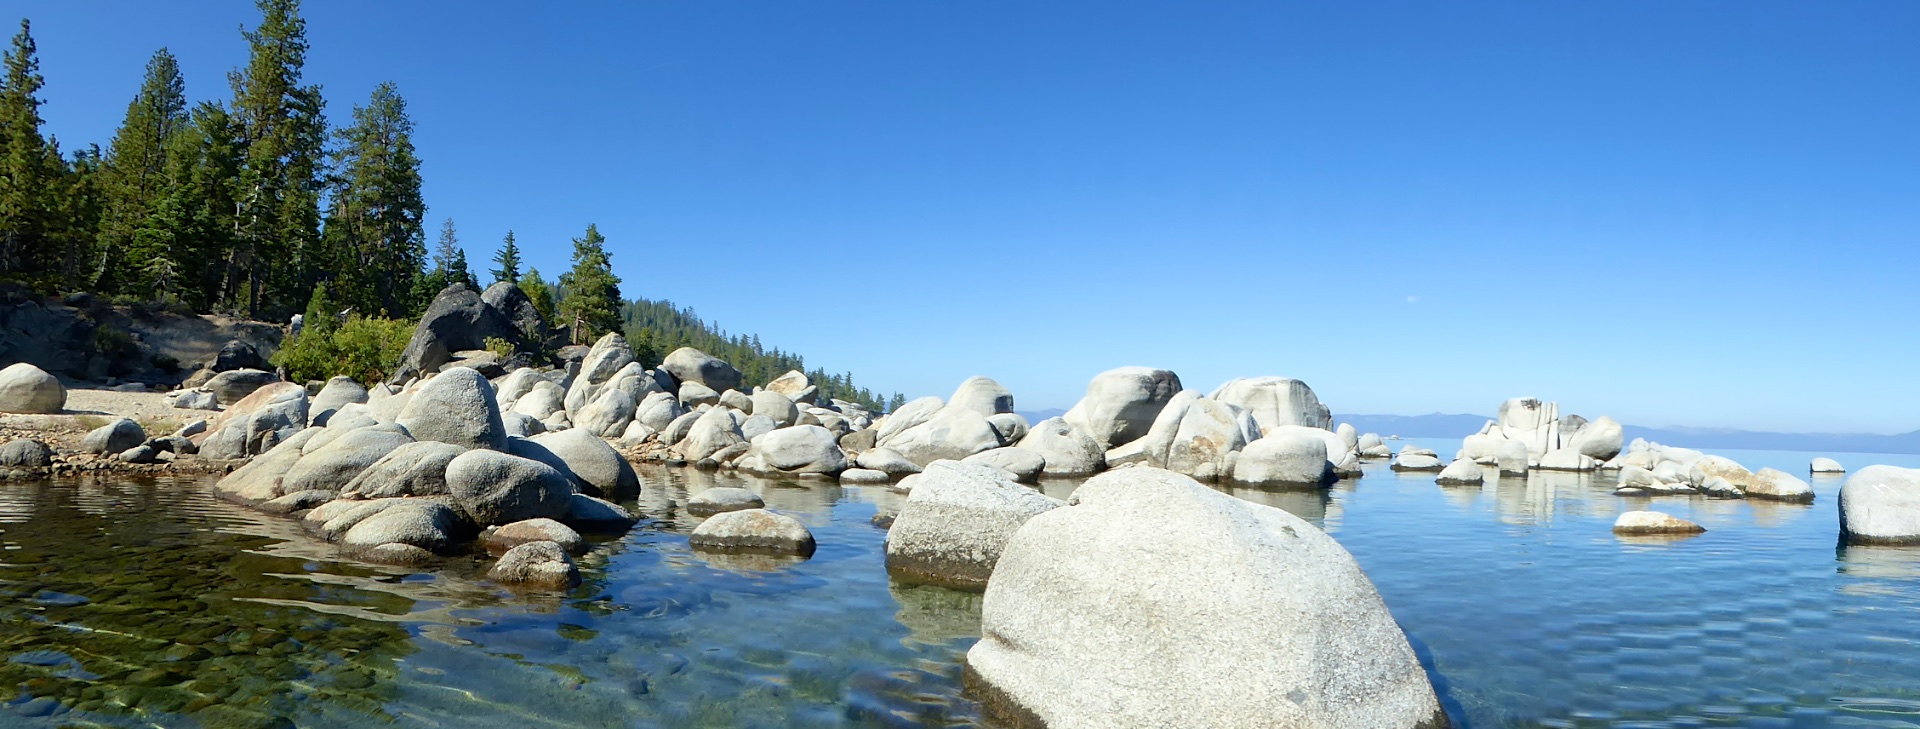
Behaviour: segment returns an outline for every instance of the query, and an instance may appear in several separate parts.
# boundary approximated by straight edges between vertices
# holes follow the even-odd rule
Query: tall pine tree
[[[341,145],[333,157],[338,171],[323,239],[335,262],[321,277],[331,277],[331,297],[364,313],[396,318],[410,315],[415,302],[410,299],[425,258],[424,225],[425,206],[421,193],[420,163],[411,140],[413,125],[406,111],[406,103],[390,81],[376,87],[367,106],[353,108],[353,124],[336,133]]]
[[[550,325],[556,327],[561,325],[556,318],[555,304],[551,289],[537,269],[530,269],[518,279],[518,285],[529,298],[535,308]]]
[[[162,296],[173,292],[197,310],[206,311],[218,307],[231,279],[229,263],[239,240],[238,202],[243,188],[241,173],[245,159],[244,141],[237,121],[218,103],[202,102],[192,110],[187,124],[168,142],[166,192],[136,233],[144,248],[169,248],[178,252],[177,289],[160,290]]]
[[[588,342],[602,334],[620,330],[622,323],[620,315],[621,299],[619,288],[620,279],[611,272],[610,257],[605,248],[605,238],[597,230],[597,226],[590,224],[584,236],[573,240],[573,269],[561,276],[559,283],[565,294],[558,305],[559,324],[572,327],[575,343]]]
[[[79,255],[63,246],[67,225],[60,215],[62,196],[66,193],[65,166],[56,145],[42,136],[39,92],[45,84],[38,67],[37,50],[28,20],[24,20],[3,59],[5,77],[0,79],[0,274],[48,290],[71,283]]]
[[[179,270],[182,258],[172,238],[138,235],[169,191],[168,156],[176,137],[189,122],[183,82],[175,57],[163,47],[149,59],[141,89],[129,104],[123,122],[111,142],[100,171],[99,184],[103,208],[92,276],[96,290],[111,293],[149,292],[155,282],[148,274],[147,268]]]
[[[324,103],[318,86],[301,85],[307,45],[298,0],[255,0],[263,16],[260,26],[244,34],[252,50],[247,68],[229,74],[234,96],[232,114],[241,128],[246,151],[239,204],[237,244],[229,259],[227,303],[256,316],[294,311],[306,302],[316,273],[338,257],[327,255],[320,247],[318,202],[323,186]]]
[[[519,266],[521,261],[513,232],[509,229],[504,239],[503,245],[492,259],[498,267],[490,270],[494,283],[505,282],[516,282],[520,276]]]

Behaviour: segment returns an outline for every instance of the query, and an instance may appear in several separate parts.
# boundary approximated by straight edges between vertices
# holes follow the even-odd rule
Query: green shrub
[[[487,337],[484,342],[484,348],[504,360],[514,354],[514,345],[510,342],[504,339],[495,337]]]
[[[326,380],[337,375],[347,375],[363,383],[380,382],[392,375],[412,334],[414,322],[355,316],[332,330],[308,328],[272,356],[273,365],[286,368],[288,381]]]
[[[134,356],[139,353],[139,347],[130,334],[124,330],[103,325],[95,328],[93,338],[96,351],[109,358],[116,360]]]

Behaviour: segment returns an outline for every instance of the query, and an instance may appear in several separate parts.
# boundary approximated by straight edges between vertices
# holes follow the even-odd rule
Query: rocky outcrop
[[[513,317],[524,318],[531,305],[511,312],[503,312],[463,285],[456,283],[442,290],[429,305],[421,317],[390,382],[399,384],[436,371],[453,360],[454,352],[486,349],[488,339],[500,339],[515,345],[517,349],[539,349],[545,341],[530,341]],[[511,305],[512,295],[503,290],[495,299]],[[495,289],[512,284],[496,284]],[[517,299],[525,300],[522,292]]]
[[[1845,543],[1860,545],[1920,545],[1920,470],[1881,465],[1875,465],[1861,469],[1846,480],[1839,493],[1839,513],[1841,537]]]
[[[0,412],[30,414],[48,414],[61,412],[64,408],[67,393],[59,380],[35,365],[24,362],[18,362],[0,370]]]
[[[980,639],[967,654],[967,681],[992,717],[1017,726],[1254,726],[1440,728],[1448,723],[1426,674],[1379,595],[1349,554],[1315,527],[1281,510],[1234,499],[1169,471],[1137,467],[1113,471],[1090,480],[1075,492],[1068,508],[1051,509],[1028,520],[1006,544],[986,588]]]
[[[886,537],[886,560],[889,573],[899,579],[962,589],[984,589],[1007,540],[1032,516],[1062,506],[1062,502],[1015,482],[1006,471],[994,466],[938,460],[916,478],[916,484]]]

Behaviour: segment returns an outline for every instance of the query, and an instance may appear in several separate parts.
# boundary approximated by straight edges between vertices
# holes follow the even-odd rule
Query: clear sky
[[[545,274],[565,270],[568,238],[597,222],[628,294],[670,299],[880,390],[945,396],[965,376],[989,374],[1012,388],[1022,410],[1071,406],[1093,373],[1129,363],[1173,368],[1188,386],[1209,391],[1230,376],[1273,374],[1304,378],[1336,412],[1490,412],[1507,396],[1557,398],[1567,410],[1640,424],[1886,432],[1920,429],[1915,245],[1920,234],[1920,5],[1911,2],[1437,3],[832,2],[670,3],[379,2],[330,0],[309,4],[310,81],[322,83],[335,121],[387,79],[410,101],[433,224],[451,215],[478,270],[510,227]],[[42,56],[48,125],[66,147],[109,139],[153,49],[167,45],[180,57],[191,98],[228,98],[225,73],[246,60],[239,28],[257,18],[250,2],[147,3],[16,0],[5,9],[33,18]]]

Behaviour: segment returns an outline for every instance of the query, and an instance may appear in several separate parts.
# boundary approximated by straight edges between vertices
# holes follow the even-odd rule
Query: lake
[[[641,466],[645,489],[636,506],[653,519],[582,558],[583,585],[565,595],[509,592],[484,581],[485,557],[453,558],[426,572],[345,562],[291,521],[217,501],[204,480],[91,480],[0,486],[0,687],[0,726],[145,726],[676,727],[975,726],[982,720],[958,688],[963,656],[978,633],[979,595],[890,583],[874,513],[896,510],[904,498],[887,491]],[[1813,479],[1814,505],[1612,496],[1612,476],[1540,473],[1471,487],[1437,487],[1431,474],[1395,474],[1382,462],[1368,462],[1365,476],[1323,492],[1226,491],[1292,512],[1328,531],[1358,558],[1415,646],[1458,727],[1920,727],[1920,548],[1837,548],[1836,478]],[[812,559],[700,554],[688,550],[686,536],[699,521],[678,509],[689,494],[718,485],[745,486],[810,527],[820,544]],[[1707,534],[1680,540],[1616,538],[1609,529],[1618,513],[1635,508],[1657,508],[1708,527]],[[1804,474],[1811,453],[1718,451],[1747,465]],[[1878,463],[1920,468],[1920,456],[1830,454],[1852,469]],[[1410,439],[1414,442],[1451,456],[1458,440]],[[1043,486],[1065,498],[1074,481]]]

